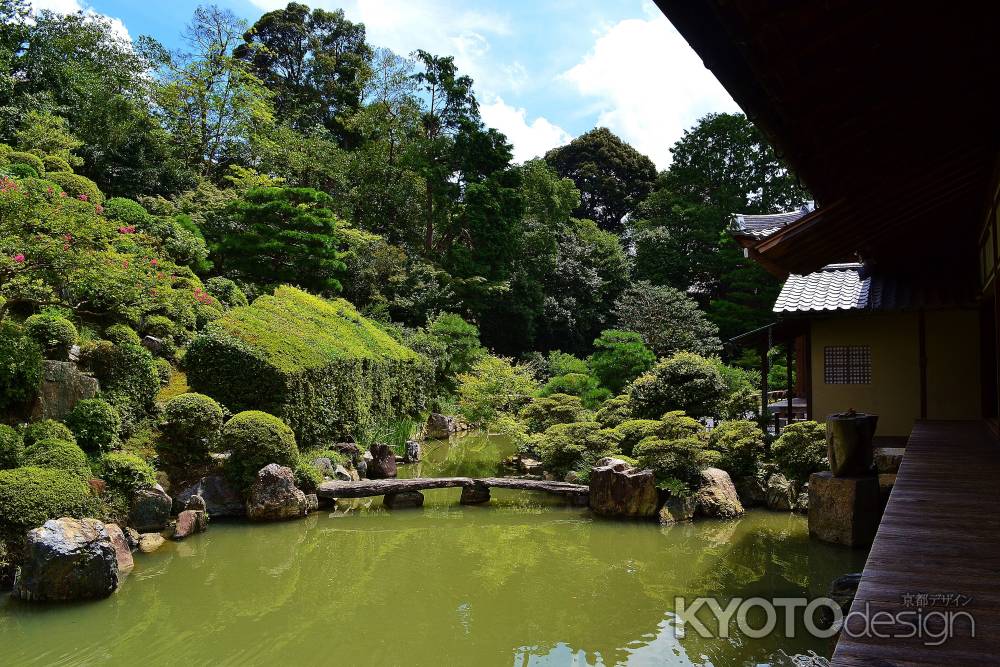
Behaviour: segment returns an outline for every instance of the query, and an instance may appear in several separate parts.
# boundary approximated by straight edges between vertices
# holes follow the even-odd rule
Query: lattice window
[[[849,346],[825,346],[824,351],[824,383],[829,384],[871,384],[871,350],[869,345],[851,345]]]

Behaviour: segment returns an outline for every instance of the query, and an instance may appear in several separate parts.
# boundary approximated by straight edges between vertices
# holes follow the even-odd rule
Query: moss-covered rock
[[[344,300],[328,301],[291,287],[281,287],[271,296],[259,297],[251,306],[233,309],[207,326],[206,331],[192,342],[185,358],[189,384],[194,390],[210,395],[234,410],[260,409],[284,419],[304,446],[318,446],[350,436],[373,421],[391,421],[422,410],[432,371],[429,362],[385,333]]]

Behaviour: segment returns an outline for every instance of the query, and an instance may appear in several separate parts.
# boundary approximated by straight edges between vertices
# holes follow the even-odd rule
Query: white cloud
[[[528,124],[527,119],[527,111],[522,108],[516,108],[504,102],[502,98],[498,97],[491,103],[481,106],[481,114],[486,124],[503,132],[514,147],[514,161],[521,162],[541,156],[549,149],[567,143],[572,137],[564,130],[543,117],[537,117]]]
[[[131,37],[123,21],[115,17],[99,13],[93,7],[78,0],[32,0],[31,4],[33,11],[49,10],[58,14],[70,14],[81,12],[90,17],[98,17],[108,20],[114,33],[123,40],[131,41]]]
[[[739,111],[738,106],[665,17],[656,12],[649,14],[650,18],[623,20],[607,29],[598,37],[592,50],[581,62],[562,74],[562,78],[573,86],[578,93],[593,100],[598,116],[596,125],[608,127],[649,157],[662,169],[670,164],[670,146],[701,116],[712,111]]]

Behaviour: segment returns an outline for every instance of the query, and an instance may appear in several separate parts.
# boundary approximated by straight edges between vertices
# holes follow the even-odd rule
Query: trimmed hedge
[[[160,378],[151,353],[140,345],[129,343],[115,345],[108,341],[99,341],[87,352],[87,360],[91,369],[100,382],[104,398],[119,411],[123,422],[123,433],[126,437],[131,433],[131,429],[153,410],[156,396],[160,388]]]
[[[28,402],[35,397],[42,380],[42,350],[35,341],[22,333],[19,327],[8,322],[0,324],[0,411]]]
[[[146,460],[135,454],[117,451],[104,454],[100,460],[100,468],[101,478],[114,490],[128,497],[136,490],[150,488],[156,483],[155,471]]]
[[[39,175],[45,174],[45,168],[43,160],[37,156],[31,153],[20,151],[13,151],[6,154],[6,158],[10,164],[24,164],[30,166]]]
[[[45,313],[29,316],[24,323],[24,332],[41,346],[46,357],[51,359],[66,360],[70,349],[77,341],[78,337],[77,329],[71,321],[63,317]]]
[[[24,429],[23,436],[25,447],[30,448],[34,446],[38,441],[53,439],[66,441],[76,444],[76,440],[74,435],[68,427],[62,423],[51,419],[47,419],[28,424]]]
[[[102,204],[104,200],[104,196],[94,181],[82,175],[66,172],[45,173],[46,178],[57,184],[69,195],[77,198],[86,197],[86,201],[95,204]]]
[[[61,470],[36,467],[23,467],[10,470],[0,470],[0,535],[5,534],[9,537],[22,537],[25,531],[43,524],[46,520],[63,516],[80,516],[88,502],[89,489],[86,483],[79,477]]]
[[[12,427],[0,424],[0,469],[10,469],[20,466],[24,455],[24,450],[23,439],[20,433]]]
[[[754,474],[758,470],[765,453],[764,433],[756,423],[748,420],[733,419],[719,424],[710,432],[709,447],[720,454],[718,466],[730,473],[733,478]]]
[[[47,155],[42,158],[44,166],[45,173],[52,173],[61,172],[72,173],[73,171],[72,167],[66,159],[58,155]]]
[[[78,445],[85,451],[95,454],[112,450],[119,445],[119,434],[122,424],[122,420],[118,411],[104,399],[83,399],[76,404],[73,409],[66,417],[66,424],[74,434]]]
[[[829,466],[827,455],[826,432],[825,425],[812,421],[793,422],[785,428],[771,446],[771,454],[782,473],[791,479],[806,482],[811,473],[826,470]]]
[[[82,479],[89,479],[92,474],[86,455],[81,448],[71,442],[52,438],[38,441],[28,448],[24,459],[25,465],[42,468],[52,468],[70,473]]]
[[[278,416],[288,424],[304,447],[316,447],[351,436],[374,422],[388,422],[417,413],[423,408],[433,371],[428,360],[393,339],[344,300],[328,301],[291,287],[279,287],[272,296],[259,297],[251,306],[233,309],[208,325],[206,331],[191,342],[185,360],[190,388],[213,397],[234,410],[259,409]]]
[[[163,416],[160,427],[163,437],[158,446],[158,452],[173,465],[181,466],[201,463],[207,460],[210,453],[218,443],[224,415],[221,407],[214,399],[199,393],[186,393],[177,396],[168,401],[164,407]]]
[[[253,483],[259,470],[269,464],[274,463],[294,469],[299,465],[299,452],[292,430],[276,416],[258,411],[246,411],[234,415],[226,424],[222,432],[222,447],[230,452],[230,457],[227,463],[227,475],[241,488],[247,488]]]
[[[107,328],[104,334],[104,338],[115,345],[131,344],[136,345],[141,345],[141,340],[135,330],[126,325],[120,324],[116,324]]]

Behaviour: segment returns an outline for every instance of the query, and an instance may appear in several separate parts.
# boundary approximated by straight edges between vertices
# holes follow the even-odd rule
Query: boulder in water
[[[733,518],[743,514],[744,510],[730,476],[726,471],[716,468],[707,468],[701,472],[701,484],[694,497],[697,515],[722,518]]]
[[[388,445],[382,444],[372,444],[368,451],[373,456],[367,467],[367,475],[369,479],[378,479],[395,478],[397,475],[397,469],[394,452]]]
[[[24,561],[15,580],[13,595],[23,600],[38,601],[56,601],[86,599],[108,597],[119,585],[119,571],[115,548],[104,524],[96,519],[79,519],[64,517],[47,521],[44,525],[27,532]]]
[[[201,477],[196,483],[186,488],[177,494],[174,510],[180,512],[187,508],[187,504],[191,497],[197,495],[203,499],[207,513],[211,518],[236,517],[243,517],[246,512],[246,507],[238,491],[226,478],[219,475]]]
[[[418,491],[403,491],[399,492],[386,494],[383,499],[384,506],[390,509],[398,509],[417,508],[422,506],[424,501],[424,497],[422,493]]]
[[[246,507],[248,518],[255,521],[273,521],[297,518],[305,515],[307,506],[305,494],[295,486],[294,475],[291,469],[272,463],[261,469],[250,491]]]
[[[769,509],[776,511],[792,511],[796,504],[798,496],[798,491],[797,484],[780,473],[775,473],[768,478],[766,496],[766,504]]]
[[[138,545],[139,551],[145,554],[153,553],[161,547],[166,541],[164,537],[158,533],[147,533],[140,535]]]
[[[409,440],[406,442],[405,449],[404,462],[411,463],[419,462],[421,460],[422,454],[421,446],[419,442],[415,440]]]
[[[590,481],[589,505],[595,513],[607,516],[632,517],[651,517],[656,515],[658,506],[658,495],[652,471],[635,469],[626,462],[619,459],[606,458],[599,460],[598,465],[591,469]]]
[[[174,528],[173,539],[177,540],[181,540],[195,534],[203,532],[207,530],[208,522],[208,516],[204,510],[198,510],[190,509],[183,511],[179,514]]]
[[[129,540],[119,525],[111,523],[105,525],[109,538],[114,548],[119,572],[125,572],[131,570],[134,566],[134,561],[132,555],[132,550]]]
[[[169,523],[172,505],[172,500],[158,483],[149,489],[143,489],[135,492],[131,505],[129,516],[129,523],[140,532],[156,532],[164,529]]]

